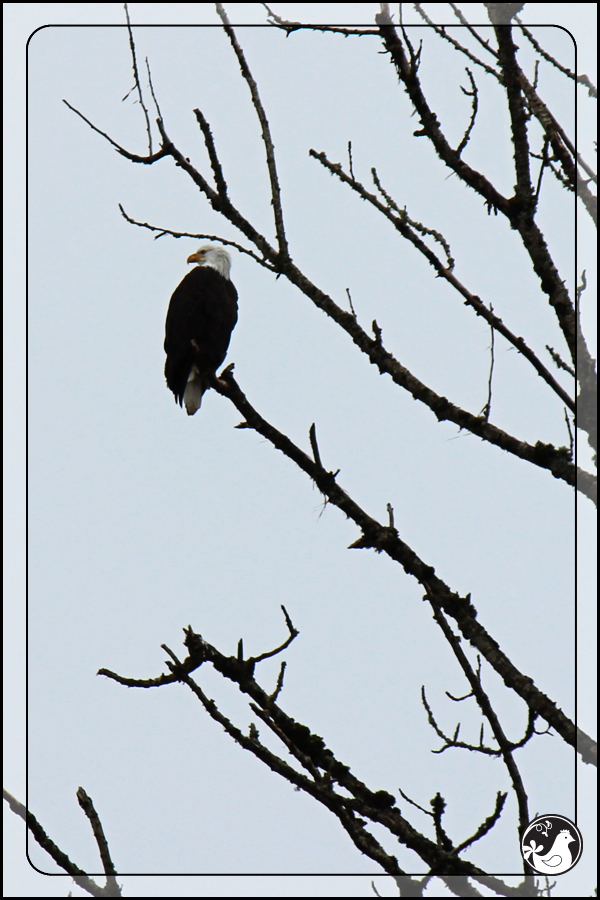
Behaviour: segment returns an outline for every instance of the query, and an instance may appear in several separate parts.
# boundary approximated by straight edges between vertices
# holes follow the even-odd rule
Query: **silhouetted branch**
[[[483,417],[474,416],[441,397],[417,379],[386,350],[381,340],[370,338],[358,324],[356,317],[342,309],[326,294],[315,285],[288,259],[283,258],[234,206],[227,196],[220,195],[171,141],[161,118],[157,122],[163,143],[161,151],[153,156],[143,158],[127,152],[75,110],[94,129],[117,148],[120,153],[135,162],[151,163],[167,155],[171,155],[177,166],[183,169],[205,195],[214,209],[222,214],[254,244],[262,255],[261,265],[281,272],[314,303],[346,331],[361,350],[380,371],[390,375],[394,381],[431,409],[439,420],[450,420],[459,426],[523,459],[550,470],[554,476],[574,485],[592,499],[596,495],[594,478],[585,472],[577,473],[568,458],[568,451],[538,442],[534,448],[485,421]],[[408,237],[427,257],[435,268],[456,287],[475,310],[489,321],[489,312],[479,298],[469,293],[440,262],[415,233],[397,216],[399,230],[404,229]],[[566,406],[572,407],[573,401],[560,386],[520,338],[515,338],[495,316],[494,326],[521,351],[559,395]],[[482,177],[464,164],[448,146],[442,136],[442,143],[456,157],[455,164],[461,173],[470,172],[468,180],[480,187],[490,203],[508,204]],[[370,195],[386,215],[393,217],[393,212]],[[382,25],[381,31],[386,34],[388,29]]]
[[[459,155],[463,152],[469,140],[474,127],[478,109],[478,91],[471,71],[467,67],[465,70],[469,78],[471,85],[471,92],[461,86],[461,90],[466,96],[470,96],[472,99],[472,111],[469,124],[461,141],[457,149]]]
[[[83,788],[79,787],[77,791],[77,797],[79,804],[88,818],[90,822],[98,848],[104,871],[108,879],[112,879],[113,887],[117,887],[115,879],[117,872],[112,861],[108,845],[101,822],[96,811],[92,800]],[[120,895],[120,890],[116,895]]]
[[[498,57],[498,53],[496,49],[491,46],[489,40],[484,40],[472,25],[467,20],[457,5],[453,3],[449,3],[455,15],[461,23],[480,44],[484,49],[496,58]]]
[[[162,122],[162,115],[158,101],[156,96],[154,90],[149,62],[146,56],[145,60],[149,85],[154,104],[155,104],[156,112],[160,121]]]
[[[284,660],[281,664],[279,672],[275,690],[270,696],[271,700],[276,701],[283,687],[284,677],[285,671],[287,664]]]
[[[574,378],[576,374],[574,369],[564,361],[558,352],[548,345],[546,345],[546,348],[558,368],[562,369],[568,372]]]
[[[424,94],[417,74],[407,57],[404,47],[389,16],[382,12],[376,16],[383,43],[419,117],[422,127],[420,132],[429,138],[441,160],[454,171],[463,182],[482,196],[490,211],[498,211],[507,217],[512,228],[517,230],[528,253],[542,289],[554,310],[572,355],[575,360],[575,324],[574,309],[567,290],[551,257],[544,237],[531,216],[531,197],[527,195],[527,176],[529,164],[524,155],[523,115],[519,114],[520,81],[515,83],[516,70],[507,44],[503,53],[504,77],[509,74],[514,134],[518,144],[517,162],[519,171],[517,196],[509,199],[500,194],[487,178],[467,164],[447,140]]]
[[[529,226],[533,213],[533,190],[530,169],[530,150],[527,129],[527,114],[519,76],[520,70],[516,60],[517,48],[512,40],[511,29],[498,24],[495,29],[498,46],[498,59],[503,75],[503,83],[506,90],[511,123],[512,141],[514,152],[514,161],[516,178],[515,195],[514,199],[519,208],[518,219],[515,223],[522,230]]]
[[[447,853],[452,853],[455,849],[452,841],[446,832],[442,824],[442,819],[446,808],[446,804],[444,799],[438,791],[430,802],[436,835],[437,844]]]
[[[538,373],[571,410],[575,410],[575,401],[556,380],[547,368],[521,337],[514,335],[492,311],[488,309],[478,296],[470,292],[458,279],[453,272],[454,261],[450,254],[450,247],[446,240],[437,232],[411,220],[404,211],[400,209],[383,190],[374,172],[375,183],[386,199],[387,205],[383,204],[375,195],[366,190],[362,184],[345,173],[340,163],[331,163],[324,152],[319,153],[311,149],[309,154],[343,182],[347,184],[364,199],[368,201],[392,223],[396,229],[422,253],[438,274],[451,284],[465,299],[465,303],[470,306],[517,349],[533,366]],[[443,246],[448,258],[448,267],[444,266],[438,258],[414,232],[411,228],[417,228],[424,233],[432,234]]]
[[[538,209],[542,183],[544,172],[546,168],[551,167],[548,151],[550,143],[550,137],[545,133],[541,156],[531,153],[532,157],[541,159],[541,163],[538,175],[534,199],[534,209]]]
[[[387,208],[396,212],[400,220],[414,230],[424,235],[429,235],[442,246],[446,255],[448,271],[453,271],[455,264],[449,243],[445,238],[442,233],[413,219],[408,215],[406,207],[400,208],[387,191],[383,188],[376,169],[372,167],[371,172],[374,184],[386,201]],[[374,195],[370,195],[364,189],[362,185],[353,179],[357,187],[357,191],[363,198],[369,200]],[[330,171],[334,170],[336,164],[329,164],[324,153],[316,156]],[[344,181],[342,169],[336,173]],[[395,218],[390,220],[395,223]],[[414,244],[420,249],[420,245]]]
[[[490,330],[491,339],[490,346],[490,366],[488,378],[488,394],[486,403],[481,413],[488,422],[491,414],[492,396],[492,389],[494,365],[495,361],[494,354],[495,347],[494,346],[494,330],[493,326]],[[493,308],[490,303],[490,312],[493,313]]]
[[[482,824],[472,836],[461,843],[456,849],[457,853],[462,851],[480,839],[491,830],[499,819],[505,804],[507,794],[502,792],[497,792],[496,803],[494,811]]]
[[[107,878],[106,884],[103,888],[98,885],[81,869],[72,862],[69,858],[48,836],[34,815],[4,788],[3,795],[12,810],[26,822],[27,827],[40,846],[50,855],[57,865],[70,875],[78,886],[95,897],[121,897],[121,890],[114,876],[117,874],[111,861],[101,824],[94,809],[93,818],[84,807],[80,799],[81,791],[93,810],[93,804],[83,789],[79,787],[78,796],[80,804],[90,819],[94,833],[99,847],[104,868]]]
[[[569,436],[569,441],[571,456],[571,458],[574,458],[575,447],[573,431],[571,427],[571,423],[567,409],[565,409],[564,412],[565,417],[565,421],[567,428]]]
[[[280,187],[277,172],[274,151],[274,147],[270,131],[270,127],[258,92],[258,88],[247,63],[241,47],[230,24],[224,8],[221,3],[216,3],[216,8],[238,60],[242,74],[247,83],[251,93],[252,101],[260,123],[262,137],[265,148],[271,188],[271,195],[280,260],[283,265],[290,255],[284,226]]]
[[[588,88],[588,93],[590,97],[597,98],[597,90],[586,74],[577,75],[568,68],[560,63],[540,45],[531,32],[522,22],[517,15],[515,18],[523,33],[527,38],[535,49],[543,58],[568,77]]]
[[[244,426],[259,433],[289,458],[313,480],[321,492],[332,505],[336,506],[361,528],[361,537],[350,546],[357,549],[373,549],[379,553],[384,552],[425,588],[427,598],[435,609],[441,610],[456,621],[464,638],[474,646],[512,689],[541,717],[554,727],[567,743],[575,747],[576,735],[575,726],[549,698],[535,687],[531,678],[519,672],[479,622],[469,595],[461,597],[450,589],[435,573],[400,537],[396,529],[383,525],[366,513],[336,482],[335,474],[320,466],[286,436],[265,420],[248,401],[232,375],[232,363],[211,384],[216,391],[229,399],[244,417]],[[445,620],[441,616],[438,623],[446,635]]]
[[[457,50],[463,54],[474,63],[482,68],[489,74],[493,76],[496,80],[501,81],[501,76],[496,70],[485,63],[469,51],[467,47],[461,44],[447,32],[445,26],[437,25],[427,14],[421,4],[415,3],[414,7],[419,14],[428,25],[441,37],[450,43]],[[491,47],[484,47],[491,52],[495,53]]]
[[[451,647],[458,662],[469,683],[474,696],[484,716],[488,720],[510,778],[516,796],[519,812],[520,829],[524,830],[529,823],[528,799],[522,779],[513,754],[514,746],[507,738],[487,694],[484,690],[481,681],[480,673],[475,674],[462,648],[459,638],[455,635],[445,617],[439,605],[434,599],[431,603],[434,617]],[[530,710],[536,711],[534,706],[530,706]]]
[[[403,874],[396,858],[387,854],[366,827],[366,819],[383,826],[404,845],[416,853],[431,869],[452,874],[485,875],[477,867],[458,857],[457,851],[448,852],[451,846],[440,846],[415,830],[395,806],[395,798],[385,790],[372,791],[359,779],[326,746],[322,738],[286,714],[275,702],[275,695],[266,693],[254,679],[255,659],[241,660],[236,656],[226,657],[190,628],[184,629],[188,657],[180,661],[172,651],[168,651],[173,661],[166,661],[174,679],[188,686],[212,718],[242,747],[252,753],[273,771],[313,797],[334,813],[357,847],[390,874]],[[246,736],[207,696],[190,674],[209,661],[221,675],[237,684],[241,692],[250,698],[250,708],[267,726],[304,770],[300,771],[265,746],[260,740],[255,725]],[[119,683],[143,687],[150,681],[157,683],[165,675],[152,679],[133,679],[117,676]],[[475,833],[486,833],[490,827],[488,818]],[[344,795],[336,790],[336,785],[345,790]]]
[[[227,185],[225,181],[220,161],[217,154],[213,136],[208,122],[200,110],[196,108],[194,113],[202,131],[205,143],[209,156],[211,167],[212,168],[218,193],[224,198],[227,194]]]
[[[285,20],[274,13],[266,3],[261,4],[267,9],[269,24],[280,29],[285,31],[288,36],[295,31],[302,30],[307,30],[339,33],[346,36],[351,35],[361,36],[368,35],[378,35],[378,31],[373,29],[347,28],[341,26],[310,24]]]
[[[280,653],[289,646],[292,642],[300,633],[293,625],[289,616],[283,605],[282,608],[288,629],[290,633],[288,638],[283,643],[273,650],[261,654],[255,657],[249,657],[248,663],[255,664]]]
[[[78,110],[65,100],[63,98],[63,103],[84,121],[94,131],[106,139],[117,151],[121,155],[133,162],[145,164],[149,165],[166,156],[170,155],[170,148],[163,145],[160,150],[153,154],[146,156],[131,153],[126,150],[111,138],[107,134],[97,127]]]
[[[178,232],[167,228],[155,226],[145,222],[141,222],[134,219],[127,214],[121,204],[117,204],[123,217],[129,223],[157,233],[155,240],[165,235],[171,236],[177,239],[185,237],[201,240],[217,241],[223,245],[233,247],[241,253],[251,257],[260,265],[270,271],[275,271],[274,267],[267,261],[248,249],[236,242],[225,238],[219,235],[203,233]]]
[[[429,724],[443,742],[443,746],[431,751],[433,754],[440,755],[449,749],[462,749],[496,758],[500,756],[501,754],[499,749],[487,746],[483,743],[482,734],[478,745],[463,741],[459,739],[460,729],[460,723],[457,724],[453,734],[449,735],[439,726],[433,712],[426,695],[424,686],[421,687],[421,700],[427,714]],[[456,700],[458,699],[463,700],[468,698],[474,696],[472,690],[468,694],[460,698],[450,698]]]
[[[126,2],[124,6],[128,31],[135,85],[138,94],[139,102],[143,110],[148,138],[148,154],[152,156],[152,138],[149,115],[143,99],[143,94],[140,82],[136,56],[136,51],[129,14],[128,5]]]

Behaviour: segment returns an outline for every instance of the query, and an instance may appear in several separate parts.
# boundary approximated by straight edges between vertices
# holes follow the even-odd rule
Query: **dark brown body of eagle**
[[[183,279],[171,297],[166,320],[164,349],[166,353],[165,374],[167,384],[179,405],[185,404],[188,415],[193,415],[201,405],[202,395],[210,386],[211,379],[225,358],[233,329],[237,321],[237,290],[229,279],[230,255],[221,247],[205,246],[189,257],[188,262],[198,262],[197,266]]]

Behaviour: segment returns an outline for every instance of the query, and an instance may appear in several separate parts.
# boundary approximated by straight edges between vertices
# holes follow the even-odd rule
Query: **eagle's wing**
[[[212,375],[225,359],[232,331],[237,321],[237,291],[232,283],[213,268],[206,266],[197,266],[186,275],[171,297],[166,321],[164,349],[167,355],[165,366],[166,382],[181,406],[190,374],[194,365],[201,376]]]

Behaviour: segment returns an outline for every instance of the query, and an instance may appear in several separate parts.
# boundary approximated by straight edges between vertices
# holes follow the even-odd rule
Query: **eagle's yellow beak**
[[[187,259],[188,264],[193,262],[198,263],[202,261],[204,254],[199,254],[199,252],[197,251],[189,256]]]

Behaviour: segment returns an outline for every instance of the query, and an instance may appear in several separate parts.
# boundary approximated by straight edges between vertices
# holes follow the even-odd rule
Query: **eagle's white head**
[[[222,246],[211,244],[207,244],[202,246],[194,253],[189,256],[187,260],[188,264],[194,262],[201,266],[207,266],[213,268],[226,278],[230,279],[231,259],[229,254]]]

